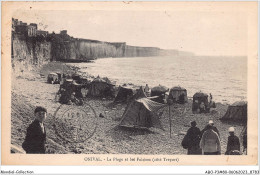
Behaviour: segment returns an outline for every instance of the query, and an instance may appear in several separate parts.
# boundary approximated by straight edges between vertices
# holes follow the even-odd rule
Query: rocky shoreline
[[[48,118],[46,122],[48,149],[48,153],[62,154],[71,153],[98,154],[161,154],[174,155],[186,154],[187,150],[182,148],[181,143],[185,133],[189,128],[190,121],[195,120],[198,127],[202,130],[209,120],[213,119],[220,133],[221,147],[222,155],[226,151],[226,147],[228,136],[228,127],[235,126],[236,130],[235,132],[238,137],[244,127],[240,124],[236,123],[224,123],[219,120],[226,112],[228,105],[219,103],[216,104],[217,107],[207,114],[193,114],[191,109],[192,103],[190,99],[188,103],[181,105],[171,105],[172,129],[172,138],[170,138],[168,108],[164,110],[163,114],[160,119],[165,130],[161,130],[152,128],[148,130],[136,130],[129,128],[122,128],[118,126],[121,117],[127,104],[113,104],[113,99],[99,98],[86,98],[85,101],[94,108],[97,114],[103,113],[104,118],[97,117],[97,129],[93,136],[83,143],[67,143],[56,135],[53,126],[53,115],[55,111],[61,104],[55,101],[55,96],[59,88],[59,84],[47,84],[46,74],[50,71],[61,71],[74,72],[78,69],[67,66],[62,63],[56,62],[36,70],[18,75],[12,73],[12,112],[11,116],[12,126],[12,130],[11,143],[20,147],[25,137],[26,129],[33,119],[33,111],[36,106],[40,105],[46,107],[48,111]],[[86,75],[90,77],[91,75]]]

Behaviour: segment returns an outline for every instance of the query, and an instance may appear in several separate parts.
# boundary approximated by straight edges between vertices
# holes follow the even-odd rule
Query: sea
[[[113,81],[116,81],[116,85],[131,84],[142,86],[148,85],[150,88],[160,84],[169,88],[176,86],[180,86],[187,89],[188,97],[191,98],[197,92],[211,93],[213,97],[213,101],[227,104],[231,104],[237,101],[247,100],[247,57],[224,57],[202,56],[169,56],[165,57],[152,57],[108,58],[97,59],[92,63],[71,63],[75,66],[79,67],[81,72],[85,72],[94,76],[107,77]]]

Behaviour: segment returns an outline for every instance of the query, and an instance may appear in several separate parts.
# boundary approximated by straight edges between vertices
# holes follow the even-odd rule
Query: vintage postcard
[[[7,165],[258,165],[258,47],[257,43],[258,19],[257,2],[2,2],[2,9],[2,127],[2,164]]]

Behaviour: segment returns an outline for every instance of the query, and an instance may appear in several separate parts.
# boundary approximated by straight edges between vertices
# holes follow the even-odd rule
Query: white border
[[[253,170],[259,170],[259,166],[2,166],[1,164],[0,171],[14,171],[14,174],[23,174],[22,170],[23,171],[32,171],[36,174],[205,174],[205,172],[213,170],[213,174],[217,174],[217,171],[223,171],[225,175],[225,170],[227,172],[236,170],[237,171],[241,170],[249,172]],[[260,4],[258,4],[258,21],[259,17]],[[26,1],[24,0],[9,0],[12,1]],[[259,81],[259,68],[258,70],[258,83]],[[258,51],[260,50],[259,47],[259,41],[258,43]],[[259,161],[259,152],[258,154],[258,163]],[[185,0],[188,1],[196,1],[194,0]],[[258,95],[258,100],[259,102],[260,97]],[[258,102],[258,104],[258,110],[260,106]],[[258,60],[258,67],[260,65]],[[119,0],[112,0],[115,1],[121,1]],[[224,0],[217,0],[220,1],[226,1]],[[0,1],[2,2],[6,0],[2,0]],[[259,28],[259,22],[258,24],[258,30]],[[1,108],[0,110],[0,116],[1,114]],[[259,112],[257,117],[259,118]],[[150,1],[148,0],[142,0],[145,1]],[[155,0],[149,0],[152,1],[157,1]],[[184,0],[178,0],[181,1],[186,1]],[[236,1],[234,0],[228,0],[231,1]],[[258,127],[259,125],[259,120],[258,121]],[[103,1],[107,1],[108,0],[103,0]],[[98,1],[102,1],[102,0],[98,0]],[[26,0],[31,1],[33,0]],[[52,0],[45,0],[50,1]],[[66,1],[68,0],[61,0]],[[81,1],[83,0],[76,0]],[[258,141],[259,143],[259,136]],[[1,143],[0,148],[1,150]],[[1,139],[1,133],[0,136]],[[1,151],[0,154],[1,157]],[[203,1],[205,0],[200,0]],[[237,0],[240,1],[242,0]],[[2,3],[1,6],[2,8]],[[0,11],[1,13],[1,8]],[[1,42],[1,37],[0,40]],[[1,85],[1,80],[0,83]],[[1,93],[0,96],[1,98]],[[258,35],[259,36],[259,32]]]

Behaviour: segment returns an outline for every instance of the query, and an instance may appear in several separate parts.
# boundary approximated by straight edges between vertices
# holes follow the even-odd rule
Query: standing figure
[[[212,126],[211,125],[207,125],[207,129],[206,130],[203,134],[200,142],[200,146],[202,150],[202,154],[205,155],[219,155],[221,154],[221,150],[220,141],[218,134],[214,131]]]
[[[191,127],[189,128],[187,132],[188,148],[188,153],[186,154],[191,155],[200,155],[201,153],[200,144],[199,146],[200,142],[200,129],[197,127],[195,126],[197,125],[196,121],[192,121],[191,123]]]
[[[206,108],[204,102],[201,102],[199,106],[200,112],[200,113],[204,113],[206,110]]]
[[[207,126],[209,125],[212,126],[213,131],[214,131],[218,134],[219,138],[220,136],[218,129],[214,126],[214,124],[213,120],[209,120],[209,121],[208,125],[204,126],[206,127],[201,131],[201,138],[203,134],[207,129],[208,127]]]
[[[230,136],[228,138],[227,149],[225,153],[227,155],[240,155],[240,145],[239,138],[236,136],[235,135],[234,131],[235,131],[234,127],[230,127],[229,130],[229,132]]]
[[[192,109],[193,113],[199,113],[199,104],[198,100],[195,100],[192,105]]]
[[[150,90],[148,85],[147,83],[144,89],[144,93],[145,91],[146,96],[149,96],[149,90]]]
[[[45,147],[46,139],[46,130],[43,124],[47,116],[47,110],[43,107],[36,107],[35,112],[34,110],[35,119],[29,126],[27,129],[25,140],[22,145],[23,149],[27,152],[25,153],[34,154],[44,154],[46,149]]]

